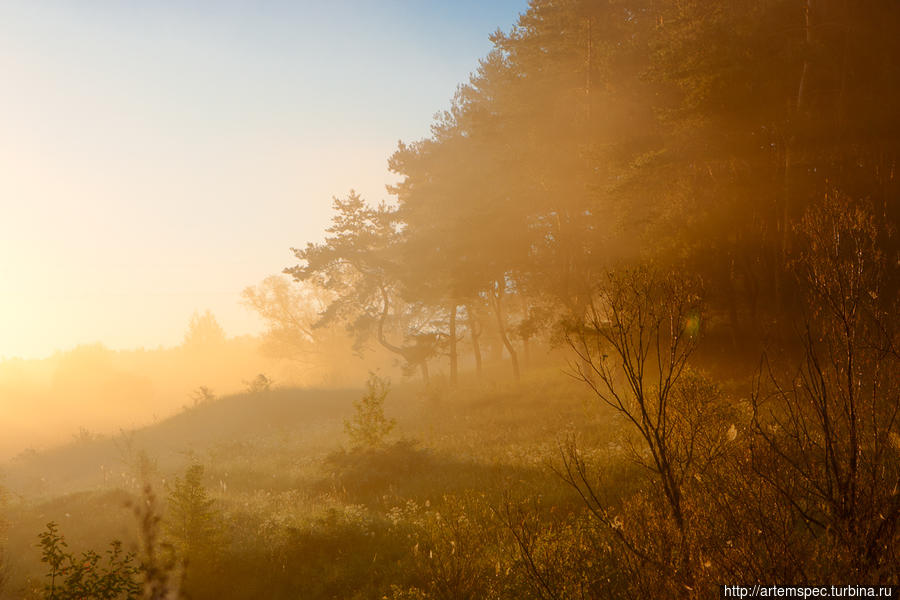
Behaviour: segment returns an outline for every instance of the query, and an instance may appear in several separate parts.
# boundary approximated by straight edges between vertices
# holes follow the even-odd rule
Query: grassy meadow
[[[36,536],[51,521],[58,523],[71,549],[104,548],[112,538],[123,540],[126,549],[138,551],[138,524],[131,509],[148,483],[164,507],[173,482],[193,463],[203,466],[203,488],[211,500],[209,545],[186,564],[184,585],[191,598],[356,598],[405,597],[431,589],[448,598],[477,597],[488,588],[514,589],[525,585],[506,511],[527,509],[530,516],[545,514],[564,527],[581,511],[575,493],[553,470],[568,435],[588,441],[624,478],[635,479],[617,433],[617,419],[599,406],[584,385],[567,376],[559,366],[528,373],[520,383],[476,381],[474,375],[452,392],[440,378],[427,387],[410,381],[391,388],[384,411],[397,425],[377,447],[353,448],[344,428],[361,390],[278,389],[223,397],[188,409],[153,426],[109,436],[90,436],[49,451],[20,454],[5,467],[8,524],[5,547],[16,549],[8,560],[3,598],[28,597],[42,589],[45,570]]]

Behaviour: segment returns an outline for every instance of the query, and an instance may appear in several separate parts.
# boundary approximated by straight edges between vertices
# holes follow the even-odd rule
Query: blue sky
[[[291,264],[290,248],[319,238],[330,217],[331,197],[355,188],[374,201],[385,197],[386,161],[398,141],[425,137],[434,113],[447,107],[454,91],[491,47],[487,36],[497,28],[510,29],[527,0],[433,2],[392,0],[309,2],[149,2],[1,0],[0,5],[0,70],[5,74],[0,103],[0,356],[41,356],[82,343],[101,342],[116,348],[178,344],[193,311],[210,308],[231,335],[255,331],[259,324],[238,302],[240,290]]]

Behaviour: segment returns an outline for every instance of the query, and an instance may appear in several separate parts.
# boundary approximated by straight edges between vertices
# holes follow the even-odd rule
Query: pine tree
[[[204,468],[199,464],[192,464],[186,471],[183,478],[176,478],[168,497],[168,518],[166,524],[167,532],[172,539],[173,544],[181,557],[187,559],[210,549],[214,545],[216,530],[216,512],[214,508],[214,501],[209,495],[203,484]]]
[[[355,413],[353,418],[345,421],[345,430],[356,448],[375,448],[383,445],[385,439],[395,427],[395,421],[384,416],[384,402],[390,390],[390,381],[371,373],[366,385],[366,394],[359,400],[354,403]]]

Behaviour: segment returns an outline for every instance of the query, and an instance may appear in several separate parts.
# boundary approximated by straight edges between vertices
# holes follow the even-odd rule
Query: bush
[[[92,550],[86,551],[78,558],[66,550],[67,545],[55,522],[49,522],[47,526],[47,531],[39,534],[42,556],[41,561],[49,566],[49,571],[46,576],[49,580],[44,589],[45,599],[50,600],[71,600],[80,599],[102,600],[137,599],[141,597],[142,588],[139,568],[134,562],[136,556],[132,553],[123,554],[121,543],[113,540],[107,553],[105,565],[101,563],[101,556]]]
[[[252,394],[262,393],[270,391],[274,382],[273,380],[264,374],[260,373],[255,376],[252,380],[244,381],[246,387],[246,392]]]

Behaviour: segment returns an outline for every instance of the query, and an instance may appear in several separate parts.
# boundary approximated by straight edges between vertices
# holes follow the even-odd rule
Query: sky
[[[451,96],[491,47],[487,36],[498,28],[509,30],[528,0],[457,0],[201,1],[0,0],[0,358],[38,358],[79,345],[99,342],[114,349],[176,345],[181,342],[193,311],[211,310],[230,336],[258,332],[262,323],[240,303],[241,290],[295,263],[289,248],[320,240],[331,216],[331,199],[355,189],[372,202],[388,198],[384,185],[394,180],[385,166],[398,141],[426,137],[434,113],[449,107]]]

